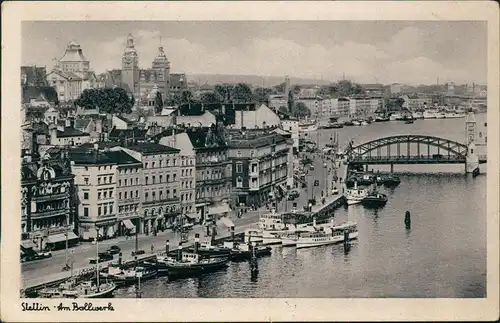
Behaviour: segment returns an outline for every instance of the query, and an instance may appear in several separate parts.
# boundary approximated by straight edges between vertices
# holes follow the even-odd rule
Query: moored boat
[[[103,298],[111,296],[113,292],[116,288],[116,284],[112,282],[106,282],[99,284],[95,284],[93,280],[88,280],[78,283],[73,278],[61,284],[55,288],[46,288],[42,289],[39,293],[39,297],[44,298]]]
[[[333,244],[343,242],[345,233],[347,232],[349,240],[358,238],[358,231],[356,222],[347,222],[342,224],[333,226],[329,228],[320,231],[304,233],[299,236],[296,243],[296,248],[298,249]]]
[[[353,188],[349,188],[346,190],[346,194],[347,204],[350,205],[361,203],[361,202],[368,194],[368,189],[366,188],[358,188],[356,180],[354,183],[354,187]]]
[[[388,200],[387,196],[385,194],[377,193],[371,193],[373,194],[369,194],[361,202],[363,206],[370,208],[375,208],[385,206]]]
[[[206,258],[202,258],[199,254],[187,252],[182,252],[180,260],[175,260],[171,258],[164,262],[164,266],[166,270],[169,277],[181,277],[198,275],[204,273],[215,271],[221,269],[227,268],[228,258],[226,257]]]
[[[376,122],[383,122],[390,121],[390,118],[386,116],[376,116],[375,121]]]
[[[396,176],[390,175],[391,176],[384,177],[383,180],[383,184],[386,186],[396,186],[400,184],[401,182],[400,178]]]
[[[313,120],[309,121],[306,121],[299,123],[299,132],[310,132],[318,130],[318,126],[316,122]]]

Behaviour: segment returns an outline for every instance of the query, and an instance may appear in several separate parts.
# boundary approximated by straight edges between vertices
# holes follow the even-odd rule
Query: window
[[[177,164],[177,160],[175,157],[173,160],[173,165],[176,166]]]
[[[152,162],[152,168],[155,168],[155,162]]]
[[[103,198],[106,199],[107,199],[107,193],[105,190],[103,193]]]
[[[124,181],[124,185],[127,186],[128,184],[128,182],[126,178]]]
[[[144,166],[144,168],[148,168],[148,163],[145,163]]]
[[[122,181],[120,179],[118,182],[118,186],[121,186],[122,185]]]
[[[159,178],[159,183],[162,183],[163,179],[163,175],[160,175]]]
[[[89,215],[89,211],[88,207],[84,207],[84,217],[88,217]]]
[[[176,193],[177,195],[176,189],[173,189],[173,197],[176,198],[177,197]]]
[[[122,194],[120,191],[118,195],[119,196],[119,200],[123,199],[122,198]]]
[[[236,164],[236,171],[237,173],[241,173],[243,172],[242,167],[243,165],[241,163],[237,163],[239,164]]]
[[[137,189],[136,192],[135,197],[138,198],[139,196],[139,192]]]
[[[155,184],[155,176],[152,176],[152,184]]]
[[[170,176],[168,173],[166,176],[166,181],[169,182],[170,182]]]
[[[139,184],[139,180],[137,177],[135,183],[137,185]]]
[[[109,176],[109,183],[112,183],[112,176]]]
[[[174,172],[173,176],[173,180],[175,183],[176,179],[176,175]]]
[[[239,176],[238,178],[237,176],[236,187],[241,188],[243,187],[243,182],[242,177]]]
[[[159,191],[159,199],[162,200],[163,200],[163,191]]]
[[[98,208],[98,216],[101,216],[101,212],[102,214],[101,210],[102,212],[100,205]]]
[[[85,185],[88,185],[89,183],[89,178],[87,177],[85,177],[84,180]]]
[[[255,152],[253,149],[250,153],[250,157],[253,158],[255,156]]]
[[[155,201],[156,199],[156,194],[153,190],[152,195],[152,200]]]
[[[145,184],[148,185],[148,178],[146,175],[145,180]]]
[[[101,200],[101,192],[98,192],[98,200]]]
[[[106,215],[108,210],[108,208],[106,204],[104,207],[104,215]]]
[[[148,201],[148,192],[145,192],[145,201]]]
[[[110,214],[114,213],[113,212],[113,204],[110,204],[109,209]]]
[[[242,157],[242,152],[241,151],[237,151],[237,156],[238,158]]]
[[[98,177],[98,185],[102,184],[101,183],[101,179],[102,178]]]
[[[126,200],[127,198],[127,192],[122,193],[124,194]]]
[[[88,200],[89,198],[89,193],[88,192],[84,192],[84,198],[83,196],[84,200]]]
[[[167,159],[166,163],[168,167],[169,165],[170,167],[170,159]]]

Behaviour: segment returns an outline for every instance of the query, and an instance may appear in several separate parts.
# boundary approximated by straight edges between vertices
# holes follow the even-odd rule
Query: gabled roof
[[[217,127],[213,126],[209,128],[200,128],[188,129],[185,131],[192,144],[195,149],[199,149],[217,147],[227,147],[227,143],[224,140],[221,135],[216,132],[216,128]]]
[[[93,119],[88,118],[84,118],[82,119],[76,119],[74,125],[75,129],[82,129],[87,127],[92,120]]]
[[[128,124],[126,125],[131,125],[135,123],[131,121],[124,117],[120,115],[115,115],[115,117],[124,122]]]
[[[57,137],[61,138],[68,137],[74,137],[85,136],[89,136],[89,134],[78,130],[73,128],[65,128],[64,131],[57,131]]]

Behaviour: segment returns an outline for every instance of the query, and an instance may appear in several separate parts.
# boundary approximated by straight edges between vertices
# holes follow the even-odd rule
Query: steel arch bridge
[[[350,148],[347,153],[351,164],[455,164],[461,164],[466,163],[467,151],[468,149],[466,145],[452,140],[431,136],[421,135],[397,135],[376,139]],[[431,153],[431,147],[437,148],[437,153]],[[480,159],[480,164],[487,161],[484,159]],[[416,146],[416,152],[409,149]],[[381,151],[385,146],[386,150],[385,154]],[[394,150],[391,151],[391,147],[396,146]]]

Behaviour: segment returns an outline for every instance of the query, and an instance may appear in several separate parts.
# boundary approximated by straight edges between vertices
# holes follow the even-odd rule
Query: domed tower
[[[129,89],[134,95],[138,92],[139,72],[139,62],[137,50],[135,48],[133,38],[130,33],[127,38],[127,44],[122,57],[122,82],[128,85]]]
[[[170,63],[167,58],[162,46],[161,47],[161,43],[156,56],[152,63],[152,69],[156,71],[159,80],[162,84],[163,89],[161,90],[164,98],[168,97],[170,88]]]

